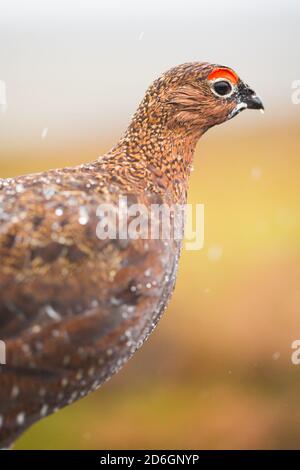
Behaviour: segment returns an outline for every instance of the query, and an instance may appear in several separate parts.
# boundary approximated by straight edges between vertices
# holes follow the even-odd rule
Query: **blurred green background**
[[[122,370],[98,391],[33,426],[16,444],[15,449],[77,449],[194,448],[205,449],[300,448],[300,367],[291,363],[291,343],[300,337],[300,203],[299,192],[300,170],[300,106],[292,103],[292,83],[299,78],[300,6],[294,1],[213,2],[138,2],[133,0],[106,2],[42,2],[3,2],[0,8],[0,79],[6,83],[7,105],[0,113],[0,177],[4,177],[90,161],[111,147],[121,133],[151,80],[174,64],[191,60],[207,60],[231,66],[261,95],[266,106],[265,116],[249,110],[225,125],[211,130],[197,146],[188,202],[205,204],[205,245],[203,250],[183,252],[174,296],[159,326],[144,346]]]

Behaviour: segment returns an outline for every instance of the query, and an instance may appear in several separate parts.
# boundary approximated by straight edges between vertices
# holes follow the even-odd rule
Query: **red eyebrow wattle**
[[[234,85],[238,82],[239,78],[238,77],[231,69],[225,68],[216,68],[209,74],[208,79],[209,80],[215,80],[221,78],[227,79],[233,83]]]

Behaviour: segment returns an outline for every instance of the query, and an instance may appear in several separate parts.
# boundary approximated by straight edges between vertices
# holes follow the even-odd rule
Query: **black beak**
[[[259,96],[257,96],[255,92],[246,85],[242,83],[238,88],[238,103],[236,107],[232,110],[227,119],[231,119],[242,111],[246,109],[256,109],[264,111],[264,107],[262,102]]]
[[[263,104],[261,100],[256,94],[249,96],[242,101],[247,104],[247,108],[250,109],[257,109],[264,110],[264,108]]]
[[[257,109],[264,110],[264,107],[262,102],[260,98],[256,94],[253,90],[247,86],[242,89],[240,93],[241,99],[242,102],[246,104],[248,109]]]

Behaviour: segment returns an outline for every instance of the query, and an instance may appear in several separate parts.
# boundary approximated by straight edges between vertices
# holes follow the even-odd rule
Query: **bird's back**
[[[6,364],[1,366],[0,381],[0,444],[7,445],[26,427],[42,417],[95,389],[121,367],[152,331],[164,309],[173,290],[181,242],[170,238],[135,237],[121,236],[119,232],[120,215],[125,202],[129,208],[139,204],[148,209],[166,202],[161,195],[127,186],[98,164],[82,166],[0,181],[0,206],[0,338],[6,344]],[[105,222],[116,223],[117,232],[105,238],[103,234],[105,213]],[[152,224],[159,224],[159,220],[154,217]]]

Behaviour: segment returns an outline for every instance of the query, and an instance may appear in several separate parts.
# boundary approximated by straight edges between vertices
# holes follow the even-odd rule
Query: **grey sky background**
[[[148,1],[126,0],[101,1],[91,0],[43,0],[2,0],[0,6],[0,80],[6,81],[8,109],[0,115],[0,149],[20,145],[30,145],[40,137],[43,129],[48,128],[47,138],[61,142],[84,137],[105,140],[107,135],[117,137],[123,130],[151,81],[171,66],[192,60],[205,60],[231,66],[263,97],[266,108],[263,126],[275,120],[299,118],[300,108],[291,103],[292,82],[300,78],[300,2],[295,0],[282,1],[274,0],[251,1],[226,0],[202,1],[186,0]],[[240,127],[262,125],[261,117],[249,112],[239,117],[238,122],[228,124],[226,131]]]

